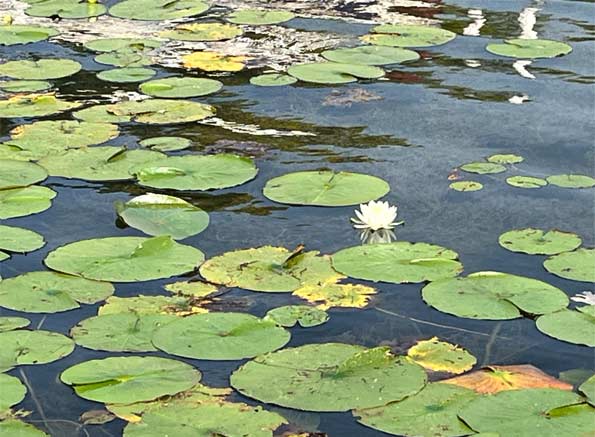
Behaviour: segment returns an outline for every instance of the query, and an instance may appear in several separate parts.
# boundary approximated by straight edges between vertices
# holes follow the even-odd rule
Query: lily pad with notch
[[[295,65],[288,68],[287,73],[301,81],[322,84],[342,84],[355,82],[359,79],[377,79],[384,76],[385,72],[380,68],[372,65],[350,64],[331,62],[322,62],[318,63],[311,63]]]
[[[557,41],[541,39],[508,39],[501,43],[493,43],[486,46],[487,51],[496,55],[507,57],[526,59],[547,58],[551,58],[568,54],[573,50],[570,45]]]
[[[74,342],[69,338],[61,334],[54,332],[39,330],[19,330],[0,332],[0,372],[5,372],[19,365],[40,365],[56,361],[70,354],[74,349]]]
[[[548,185],[548,181],[541,178],[527,176],[514,176],[506,178],[506,183],[514,187],[532,189],[540,188]]]
[[[204,96],[218,92],[224,85],[215,79],[188,77],[167,77],[169,78],[158,79],[146,82],[140,85],[139,89],[142,93],[156,97],[165,98],[180,98]]]
[[[15,95],[6,99],[0,100],[0,118],[15,118],[48,116],[80,107],[83,103],[63,100],[50,93],[46,94],[33,94]]]
[[[595,282],[595,270],[593,267],[595,264],[595,248],[580,248],[570,252],[564,252],[550,257],[544,261],[543,266],[549,272],[563,278],[576,281],[591,282]]]
[[[373,46],[362,46],[351,48],[342,48],[324,51],[321,55],[328,60],[334,62],[349,64],[376,65],[385,65],[403,63],[418,60],[420,57],[418,53],[414,51],[402,48],[382,46]]]
[[[0,75],[23,80],[35,80],[56,79],[70,76],[75,74],[82,69],[81,64],[76,61],[68,59],[40,59],[36,61],[26,60],[22,60],[10,61],[0,64]]]
[[[552,313],[540,316],[536,321],[536,327],[543,333],[549,336],[569,343],[585,345],[591,347],[595,347],[595,339],[593,335],[595,328],[595,306],[588,305],[575,308],[575,310],[565,309]]]
[[[18,253],[24,253],[34,251],[44,246],[45,242],[43,236],[33,231],[19,227],[0,225],[0,250]]]
[[[371,34],[365,35],[361,38],[365,42],[377,45],[397,47],[431,47],[446,44],[455,38],[456,34],[450,31],[436,27],[420,25],[394,24],[385,24],[374,27]]]
[[[40,182],[46,179],[48,174],[44,168],[34,163],[12,160],[0,160],[0,190],[4,190],[14,188],[26,187],[33,184]]]
[[[51,37],[60,34],[57,30],[51,27],[30,25],[17,25],[14,24],[10,25],[4,25],[0,26],[0,45],[9,46],[13,45],[33,43],[43,41]]]
[[[581,238],[576,234],[555,229],[547,231],[533,228],[526,228],[508,231],[500,235],[499,240],[499,244],[510,251],[530,254],[551,255],[557,254],[574,250],[580,246],[582,242]]]

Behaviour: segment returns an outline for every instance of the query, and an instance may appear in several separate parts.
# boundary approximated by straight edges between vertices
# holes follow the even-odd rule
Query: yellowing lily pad
[[[123,298],[115,296],[109,297],[104,305],[99,308],[98,313],[100,315],[127,313],[131,313],[140,315],[151,314],[169,314],[181,317],[199,313],[207,312],[207,310],[199,306],[201,300],[197,301],[191,297],[183,296],[160,296],[162,295],[150,296],[140,295],[138,296]]]
[[[225,55],[220,53],[207,51],[199,51],[182,56],[183,67],[190,69],[198,69],[209,72],[219,71],[232,72],[241,71],[245,66],[246,57],[242,56],[235,56]]]
[[[159,33],[160,37],[169,39],[185,41],[221,41],[231,39],[242,34],[243,32],[242,28],[231,24],[217,23],[185,23],[179,25],[172,29]]]
[[[38,330],[33,331],[29,330],[15,330],[0,333],[0,372],[4,372],[9,370],[18,365],[33,365],[50,363],[68,355],[74,350],[74,342],[69,338],[61,334],[54,332]]]
[[[511,251],[532,254],[552,255],[573,250],[580,246],[582,242],[581,238],[575,234],[554,229],[549,231],[545,231],[533,228],[526,228],[506,232],[499,236],[499,242],[501,246]]]
[[[476,362],[476,358],[463,348],[443,341],[439,341],[436,336],[428,340],[419,341],[407,351],[408,357],[418,364],[427,369],[438,372],[445,372],[459,374],[470,370]]]
[[[70,76],[78,72],[82,67],[78,62],[67,59],[41,59],[36,61],[25,60],[11,61],[0,64],[0,75],[23,80],[34,80],[55,79]]]
[[[373,287],[357,284],[341,284],[330,281],[318,284],[304,285],[293,292],[293,295],[299,297],[317,305],[318,308],[326,310],[332,307],[362,308],[368,305],[370,300],[377,292]]]
[[[486,50],[491,53],[501,56],[516,58],[530,59],[541,58],[551,58],[564,55],[569,53],[573,50],[570,45],[557,41],[538,39],[509,39],[501,43],[488,44]]]
[[[580,248],[574,251],[561,253],[550,257],[544,261],[543,265],[547,271],[563,278],[576,281],[595,282],[595,270],[593,267],[595,264],[595,249],[591,248]]]

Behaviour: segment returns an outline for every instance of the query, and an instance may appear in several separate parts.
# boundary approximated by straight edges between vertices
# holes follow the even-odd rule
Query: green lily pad
[[[0,249],[3,250],[12,252],[23,253],[34,251],[44,246],[45,242],[43,238],[40,234],[24,228],[0,225]]]
[[[180,98],[204,96],[218,92],[224,86],[221,82],[212,79],[189,77],[171,77],[169,78],[159,79],[146,82],[140,85],[139,89],[142,93],[156,97],[167,98]]]
[[[21,317],[11,317],[5,316],[7,317],[0,317],[0,332],[11,331],[16,329],[23,328],[29,326],[30,322],[28,319]]]
[[[128,101],[112,104],[93,106],[89,108],[75,112],[73,115],[78,119],[91,122],[124,123],[131,122],[153,124],[164,124],[187,123],[197,121],[214,115],[215,111],[213,107],[193,101],[183,100],[150,99],[143,101]]]
[[[180,281],[167,284],[163,288],[174,295],[185,296],[196,298],[204,298],[216,293],[219,291],[219,287],[216,285],[199,281]]]
[[[149,235],[155,236],[162,235],[170,235],[173,239],[181,240],[201,232],[209,225],[209,216],[205,211],[177,197],[150,193],[134,198],[125,203],[116,204],[116,209],[119,216],[130,226],[140,230]]]
[[[487,162],[473,162],[460,166],[460,169],[466,172],[480,174],[491,174],[500,173],[506,171],[506,167],[500,164],[491,163]]]
[[[289,305],[271,309],[273,310],[268,311],[265,317],[284,327],[292,327],[299,323],[299,325],[303,328],[318,326],[327,322],[329,317],[327,312],[318,308],[305,305]]]
[[[7,254],[1,251],[0,252],[0,261],[3,261],[10,258],[10,255]]]
[[[474,391],[460,387],[437,383],[429,383],[418,393],[399,402],[393,402],[387,405],[375,408],[355,410],[353,414],[361,424],[374,429],[394,435],[422,437],[455,437],[468,435],[474,432],[460,420],[457,415],[459,410],[475,400],[478,396]]]
[[[420,57],[418,53],[414,51],[395,47],[377,46],[362,46],[351,48],[343,48],[332,50],[328,50],[321,53],[322,56],[328,60],[334,62],[349,64],[376,65],[385,65],[394,64],[418,60]]]
[[[242,394],[260,401],[294,409],[314,411],[345,411],[357,408],[367,408],[384,405],[417,393],[426,384],[426,375],[421,367],[404,359],[392,355],[387,347],[368,349],[361,346],[336,343],[306,345],[294,348],[290,348],[260,356],[245,364],[231,375],[231,385]]]
[[[0,385],[3,389],[0,393],[0,413],[21,402],[24,398],[27,392],[27,390],[25,386],[18,378],[1,373],[0,374]]]
[[[480,190],[484,187],[481,183],[474,181],[455,181],[457,182],[452,182],[449,186],[450,189],[461,192],[471,192]]]
[[[493,395],[480,397],[463,407],[459,413],[459,417],[475,431],[479,432],[490,431],[499,433],[501,436],[534,437],[537,429],[540,436],[546,437],[590,435],[595,432],[595,421],[593,421],[593,408],[582,402],[582,398],[574,393],[562,389],[532,389],[503,391]]]
[[[489,162],[499,164],[514,164],[519,163],[524,161],[524,158],[521,156],[513,154],[496,154],[489,156],[486,160]]]
[[[227,20],[232,23],[257,26],[255,25],[268,25],[279,24],[293,19],[296,15],[291,12],[282,10],[266,9],[241,9],[233,12],[227,17]]]
[[[365,35],[361,39],[366,42],[376,45],[399,47],[430,47],[445,44],[455,38],[456,34],[447,30],[429,26],[415,25],[386,24],[377,26],[372,29],[372,34]]]
[[[107,299],[105,304],[99,308],[98,315],[116,314],[123,313],[131,313],[139,315],[152,314],[172,314],[178,316],[185,316],[202,312],[206,312],[206,310],[196,305],[191,297],[183,296],[160,296],[162,295],[150,296],[140,295],[135,297],[121,298],[116,296],[112,296]]]
[[[0,160],[0,190],[23,187],[37,183],[46,179],[48,175],[45,169],[37,164],[12,160]]]
[[[427,369],[438,372],[447,372],[457,374],[463,373],[471,369],[476,363],[477,359],[466,350],[450,343],[439,341],[436,336],[428,340],[419,341],[408,350],[407,354],[409,358],[418,364]]]
[[[124,313],[102,315],[85,319],[72,328],[70,334],[78,345],[95,350],[118,352],[149,352],[158,350],[153,346],[151,340],[156,330],[178,318],[174,315],[156,314],[135,314],[130,312]]]
[[[200,264],[204,261],[204,255],[200,250],[177,243],[168,236],[150,238],[132,237],[111,237],[78,241],[61,247],[49,253],[45,260],[46,265],[50,268],[62,272],[77,275],[89,279],[119,282],[137,282],[170,277],[193,271]]]
[[[355,82],[359,79],[376,79],[384,76],[384,70],[375,66],[355,64],[347,64],[331,62],[323,62],[319,63],[312,63],[295,65],[288,68],[287,72],[292,76],[302,81],[323,84],[339,84]]]
[[[152,50],[161,46],[162,42],[157,40],[136,38],[101,38],[88,41],[83,44],[86,49],[98,52],[130,51],[135,51],[140,52]]]
[[[56,192],[46,187],[36,186],[28,186],[30,187],[6,189],[0,190],[0,219],[5,219],[26,216],[44,211],[51,207],[51,200],[56,196]]]
[[[200,273],[206,280],[213,283],[255,291],[270,292],[287,292],[292,291],[306,284],[316,284],[329,281],[334,282],[342,277],[333,270],[328,256],[318,256],[319,252],[315,251],[305,252],[293,252],[281,247],[263,246],[263,247],[240,250],[228,252],[208,260],[201,266]]]
[[[0,45],[10,46],[11,45],[32,43],[42,41],[47,39],[50,37],[58,35],[59,32],[53,28],[41,26],[19,25],[0,25]]]
[[[546,178],[547,182],[553,185],[564,188],[590,188],[595,186],[595,178],[588,176],[584,175],[570,174],[562,174],[558,175],[553,175]]]
[[[175,360],[157,357],[127,356],[125,357],[113,357],[82,362],[66,369],[60,376],[61,381],[73,387],[77,395],[83,398],[97,402],[123,404],[152,400],[167,395],[173,395],[188,389],[192,387],[200,381],[201,373],[191,365]]]
[[[136,176],[140,185],[154,188],[180,190],[206,190],[227,188],[240,185],[254,178],[258,171],[252,159],[224,153],[215,155],[189,155],[174,157],[170,157],[145,165],[138,165],[130,171]]]
[[[532,254],[552,255],[573,250],[577,248],[581,245],[582,241],[580,237],[573,233],[556,230],[545,231],[533,228],[526,228],[506,232],[499,236],[499,244],[503,247],[511,251]]]
[[[36,61],[22,60],[5,62],[7,63],[0,64],[0,75],[23,80],[36,80],[55,79],[70,76],[78,72],[82,67],[78,62],[68,59],[41,59]]]
[[[173,151],[177,151],[186,149],[192,145],[192,141],[186,138],[181,137],[169,136],[164,136],[160,137],[153,137],[145,139],[139,142],[141,146],[162,152]]]
[[[536,326],[542,333],[560,340],[571,343],[585,345],[591,347],[595,347],[595,339],[593,335],[595,328],[595,311],[593,306],[583,306],[573,310],[566,309],[539,317],[536,321]]]
[[[595,375],[592,375],[577,388],[584,395],[585,395],[589,403],[593,406],[595,403]]]
[[[15,330],[0,333],[0,372],[4,372],[9,370],[18,365],[27,365],[44,364],[52,362],[62,358],[70,354],[74,349],[74,342],[69,338],[59,333],[39,330],[32,331],[28,330]]]
[[[121,68],[142,68],[153,63],[152,59],[143,52],[127,49],[121,49],[121,50],[99,54],[93,59],[100,64],[109,65]]]
[[[273,86],[281,86],[290,85],[296,83],[297,79],[293,77],[286,74],[276,73],[267,73],[250,78],[250,83],[257,86],[262,86],[266,87]]]
[[[265,197],[276,202],[288,204],[323,206],[342,206],[355,205],[378,199],[389,192],[390,186],[383,180],[374,176],[357,173],[325,171],[304,171],[287,174],[268,180],[263,190]]]
[[[568,54],[573,50],[570,45],[557,41],[538,39],[509,39],[501,43],[488,44],[485,49],[491,53],[501,56],[516,58],[530,59],[541,58],[551,58]]]
[[[84,0],[46,0],[32,3],[25,11],[26,15],[37,17],[58,17],[64,19],[80,19],[101,16],[107,12],[107,8],[100,3],[95,3]]]
[[[137,165],[148,165],[165,157],[165,155],[155,151],[138,149],[134,150],[126,150],[125,147],[103,146],[89,148],[71,149],[63,152],[50,155],[40,160],[39,164],[45,168],[51,176],[73,179],[80,179],[92,181],[106,181],[127,180],[135,178],[129,173],[131,169]]]
[[[15,95],[6,99],[0,100],[0,118],[40,117],[55,114],[79,107],[83,103],[62,100],[56,97],[52,94],[28,94],[24,95]]]
[[[186,41],[222,41],[232,39],[244,33],[241,27],[230,24],[218,23],[212,23],[187,23],[181,24],[170,30],[160,32],[159,37],[175,40]]]
[[[546,314],[554,312],[566,307],[569,301],[567,295],[559,289],[544,282],[535,279],[498,272],[476,272],[465,277],[439,280],[426,285],[422,290],[422,296],[425,302],[442,312],[453,314],[459,317],[478,319],[503,320],[521,317],[523,313],[534,315]]]
[[[353,278],[394,283],[402,283],[432,281],[456,276],[462,271],[463,267],[461,263],[457,261],[458,253],[440,246],[424,243],[414,243],[402,241],[392,243],[356,246],[340,250],[332,256],[333,266],[337,271]]]
[[[512,186],[520,188],[527,188],[529,189],[540,188],[547,185],[548,183],[547,181],[541,178],[526,176],[514,176],[506,178],[506,183]]]
[[[0,422],[0,436],[5,437],[49,437],[48,435],[32,425],[24,422],[20,420],[12,418],[8,418]]]
[[[158,329],[155,333],[152,340],[154,345],[168,354],[189,358],[207,360],[237,360],[252,357],[281,348],[290,340],[290,333],[272,321],[264,320],[248,314],[238,313],[204,313],[181,318]]]
[[[7,92],[32,92],[43,91],[48,89],[52,86],[50,82],[38,80],[10,80],[8,81],[0,81],[0,89]]]
[[[139,67],[124,67],[101,71],[102,72],[97,73],[97,78],[104,81],[119,83],[128,83],[141,82],[152,78],[156,73],[154,69]]]
[[[81,303],[92,304],[104,300],[115,292],[113,286],[108,283],[93,281],[74,276],[65,275],[57,273],[44,271],[26,273],[18,276],[0,281],[0,306],[17,311],[36,313],[54,313],[79,308]]]
[[[208,4],[199,0],[125,0],[116,4],[109,9],[109,14],[115,17],[137,20],[155,21],[160,20],[173,20],[198,15],[206,12],[209,8]]]
[[[578,281],[591,282],[595,282],[595,270],[593,267],[595,264],[595,249],[591,248],[580,248],[574,251],[562,253],[551,257],[545,260],[543,264],[547,271],[563,278]]]

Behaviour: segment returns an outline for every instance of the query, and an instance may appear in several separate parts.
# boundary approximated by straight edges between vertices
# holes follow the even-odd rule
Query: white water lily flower
[[[396,226],[404,222],[395,222],[397,215],[397,206],[390,206],[388,202],[377,201],[371,201],[367,204],[360,204],[360,210],[355,210],[356,218],[351,218],[351,220],[354,224],[353,226],[358,229],[367,229],[371,231],[377,231],[382,229],[391,230]]]
[[[590,305],[595,305],[595,293],[588,291],[584,291],[584,292],[576,294],[575,296],[571,297],[571,300],[577,302],[584,303]]]

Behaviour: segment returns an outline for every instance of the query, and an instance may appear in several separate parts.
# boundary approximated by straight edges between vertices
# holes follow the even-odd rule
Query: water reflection
[[[360,239],[363,244],[377,244],[390,243],[396,240],[396,236],[394,231],[386,229],[380,229],[375,231],[370,229],[365,229],[360,231]]]
[[[469,18],[473,19],[473,22],[463,29],[463,34],[467,36],[480,36],[480,31],[486,22],[486,20],[483,14],[483,11],[479,9],[470,9],[467,14]]]

